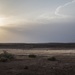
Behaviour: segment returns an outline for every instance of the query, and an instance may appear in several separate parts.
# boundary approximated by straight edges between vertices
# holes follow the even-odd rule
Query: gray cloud
[[[38,11],[37,13],[36,11],[32,13],[31,12],[27,14],[30,16],[23,15],[25,14],[19,16],[16,14],[15,13],[15,12],[18,13],[17,11],[13,12],[11,10],[8,14],[8,10],[10,9],[7,9],[7,13],[6,11],[5,13],[6,9],[5,11],[3,8],[4,14],[6,13],[6,15],[10,16],[9,17],[14,14],[15,14],[13,19],[11,19],[13,23],[14,21],[12,20],[15,20],[18,22],[16,23],[11,24],[11,21],[10,24],[6,26],[0,27],[0,33],[1,31],[0,38],[0,42],[25,42],[23,43],[30,42],[75,42],[75,17],[61,18],[57,16],[61,15],[65,15],[63,14],[58,13],[63,9],[64,10],[65,10],[64,8],[74,2],[75,0],[71,1],[73,2],[69,2],[61,6],[60,6],[57,8],[55,13],[57,14],[55,16],[54,13],[49,11],[43,12],[46,10],[44,8],[44,11],[43,10],[42,14]],[[69,9],[66,9],[65,13],[66,11],[66,14]],[[72,15],[74,16],[73,12],[71,15],[72,17]],[[42,9],[41,7],[40,11]],[[19,20],[16,20],[17,18]],[[9,7],[5,7],[7,8],[8,8]],[[10,17],[9,20],[10,22]],[[21,22],[19,21],[22,20]],[[10,0],[12,1],[14,0]],[[26,23],[25,21],[26,19]],[[38,9],[39,11],[39,8]],[[45,13],[47,14],[44,14]],[[15,16],[16,15],[18,16]]]
[[[75,29],[75,22],[71,19],[68,20],[70,21],[64,21],[66,20],[62,21],[60,19],[60,23],[59,21],[52,23],[48,23],[50,22],[43,24],[38,24],[34,25],[36,24],[32,25],[34,24],[28,26],[31,26],[27,28],[29,29],[25,28],[25,25],[21,25],[18,27],[4,27],[3,29],[11,33],[6,36],[12,36],[10,35],[14,36],[9,38],[9,42],[75,42],[75,32],[74,34],[75,30],[74,27]]]

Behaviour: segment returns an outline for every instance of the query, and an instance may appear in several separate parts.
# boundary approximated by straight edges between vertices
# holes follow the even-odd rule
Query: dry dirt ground
[[[0,62],[0,75],[75,75],[75,56],[73,55],[61,55],[53,56],[56,57],[57,60],[55,61],[49,61],[48,58],[52,56],[38,56],[35,58],[30,58],[26,55],[27,56],[16,56],[17,59],[13,60],[14,61],[4,62]]]

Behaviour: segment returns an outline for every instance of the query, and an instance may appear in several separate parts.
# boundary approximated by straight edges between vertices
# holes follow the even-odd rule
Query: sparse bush
[[[50,61],[54,61],[58,60],[54,57],[51,57],[47,59]]]
[[[2,62],[7,62],[9,60],[7,58],[3,57],[1,57],[0,60]]]
[[[24,69],[28,69],[28,66],[25,66]]]
[[[0,61],[4,62],[9,61],[14,59],[14,55],[7,52],[8,51],[3,51],[2,55],[1,53],[0,56]]]
[[[36,58],[36,55],[32,54],[28,56],[31,58]]]

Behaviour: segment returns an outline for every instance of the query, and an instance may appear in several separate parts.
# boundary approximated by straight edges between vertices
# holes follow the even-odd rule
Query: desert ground
[[[45,49],[47,50],[43,49],[45,50],[41,49],[41,50],[36,49],[30,50],[14,49],[0,49],[0,53],[1,53],[5,50],[10,53],[14,54],[16,59],[12,60],[13,61],[4,62],[0,62],[0,75],[75,75],[75,52],[74,48],[73,50],[53,50]],[[32,54],[36,55],[36,56],[35,58],[31,58],[27,56],[29,55]],[[54,61],[48,60],[48,58],[52,58],[50,57],[54,57],[57,59]]]

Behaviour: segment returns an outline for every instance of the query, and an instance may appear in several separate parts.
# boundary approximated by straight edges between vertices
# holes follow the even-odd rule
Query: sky
[[[44,43],[61,42],[66,43],[71,42],[75,42],[75,0],[0,0],[0,43]]]

